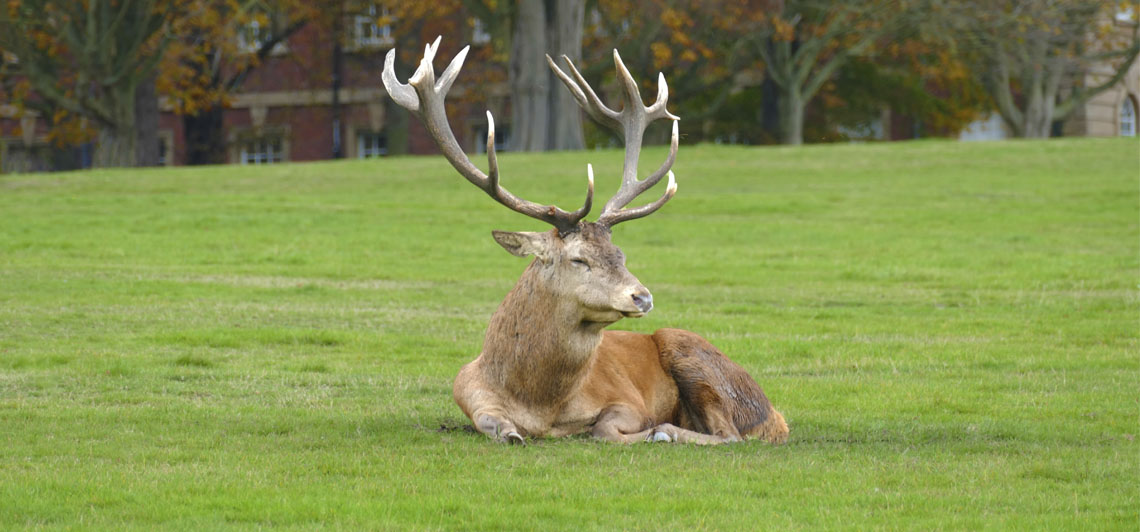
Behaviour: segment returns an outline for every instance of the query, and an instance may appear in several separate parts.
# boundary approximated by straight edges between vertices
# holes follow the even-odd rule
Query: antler
[[[419,116],[433,139],[451,165],[465,178],[500,203],[515,211],[551,224],[564,234],[574,231],[591,209],[594,189],[592,170],[588,168],[588,187],[586,200],[581,208],[570,213],[552,205],[546,206],[517,197],[500,185],[497,158],[494,146],[494,122],[491,113],[487,112],[488,125],[487,148],[489,167],[489,175],[482,172],[469,160],[456,140],[448,122],[443,100],[461,68],[469,47],[464,47],[454,58],[437,81],[432,63],[441,40],[438,36],[432,44],[426,45],[424,55],[418,68],[406,84],[400,83],[395,76],[394,67],[396,49],[391,49],[386,56],[382,78],[385,87],[394,101]]]
[[[678,117],[667,111],[668,88],[663,74],[659,73],[657,100],[649,107],[644,106],[638,87],[615,49],[614,60],[625,95],[625,105],[621,112],[614,111],[601,102],[597,95],[566,55],[561,56],[570,71],[570,77],[558,67],[550,57],[546,56],[548,63],[555,73],[565,84],[579,104],[591,118],[621,135],[625,143],[625,157],[622,180],[619,190],[604,206],[597,223],[610,227],[621,222],[646,216],[654,212],[672,198],[677,188],[674,176],[670,169],[675,160],[678,148]],[[660,168],[644,180],[637,180],[637,169],[644,131],[651,122],[661,118],[673,119],[670,153]],[[624,209],[632,200],[658,183],[666,173],[669,179],[665,194],[655,202],[632,209]]]

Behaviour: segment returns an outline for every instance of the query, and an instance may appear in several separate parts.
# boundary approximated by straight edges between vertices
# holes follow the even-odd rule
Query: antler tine
[[[677,190],[677,186],[674,175],[672,171],[667,171],[668,181],[666,190],[663,196],[652,203],[631,209],[623,209],[619,211],[604,213],[599,219],[597,223],[610,227],[618,223],[646,216],[656,211],[674,196]]]
[[[403,107],[413,112],[419,112],[419,101],[414,89],[407,84],[400,83],[396,77],[394,71],[395,49],[391,49],[386,56],[384,69],[382,72],[382,80],[385,87],[391,98],[397,103]]]
[[[497,157],[495,146],[495,128],[492,114],[487,110],[488,128],[487,149],[489,164],[488,180],[486,186],[478,185],[489,195],[501,203],[519,212],[530,215],[514,205],[516,201],[528,202],[516,198],[499,185],[499,177]],[[561,225],[543,217],[535,217],[553,224],[563,233],[569,232],[591,211],[595,186],[592,166],[588,165],[588,186],[586,199],[582,207],[575,211],[567,213],[553,206],[546,207],[546,214],[558,218],[559,213],[565,214],[564,225],[568,228],[563,230]]]
[[[619,80],[625,90],[627,101],[627,107],[644,107],[639,88],[636,82],[620,57],[619,51],[615,47],[613,54],[615,65],[619,75]]]
[[[616,131],[621,127],[621,114],[607,107],[600,99],[589,84],[576,68],[568,56],[564,55],[561,56],[573,77],[573,79],[560,69],[549,55],[545,55],[548,63],[558,78],[563,81],[581,107],[597,122]]]
[[[668,87],[663,73],[659,72],[658,79],[658,93],[657,98],[653,105],[647,108],[647,113],[655,119],[661,116],[668,118],[675,121],[680,121],[679,117],[668,112],[666,105],[668,101]]]
[[[671,149],[670,155],[663,166],[656,172],[644,180],[638,180],[636,175],[644,131],[651,122],[660,118],[669,118],[674,120],[672,145],[676,145],[678,136],[677,125],[678,117],[670,114],[666,109],[668,90],[663,74],[659,74],[658,100],[650,107],[644,106],[638,86],[615,48],[614,60],[626,97],[626,106],[622,113],[622,119],[626,144],[625,149],[626,156],[623,168],[622,182],[617,193],[603,207],[602,217],[608,219],[607,214],[619,212],[636,197],[656,184],[671,167],[675,156],[675,149]]]
[[[675,160],[679,142],[678,117],[667,111],[668,87],[663,74],[658,74],[658,92],[656,101],[648,107],[644,105],[638,86],[615,48],[613,56],[619,80],[625,95],[625,105],[619,113],[605,106],[568,57],[562,56],[571,75],[567,75],[547,56],[548,64],[567,87],[582,108],[596,121],[620,134],[625,142],[625,158],[621,185],[617,193],[607,201],[597,223],[609,226],[627,220],[641,217],[652,213],[672,197],[673,192],[668,191],[657,202],[628,211],[623,209],[638,196],[654,186],[669,172]],[[637,170],[644,132],[649,123],[662,118],[666,118],[674,121],[669,155],[659,169],[642,181],[637,178]],[[671,190],[676,190],[675,183]]]
[[[492,115],[488,110],[488,147],[489,175],[482,172],[469,160],[455,138],[448,121],[444,104],[445,97],[461,68],[470,47],[465,48],[456,55],[437,81],[432,63],[436,54],[441,39],[437,37],[433,43],[426,45],[423,59],[407,84],[399,83],[394,71],[395,49],[390,50],[386,57],[382,79],[385,87],[394,101],[417,115],[424,124],[428,132],[450,164],[466,179],[500,203],[515,211],[551,224],[563,234],[575,231],[579,223],[588,213],[592,205],[594,187],[592,173],[589,177],[587,196],[582,208],[569,213],[552,205],[543,205],[525,200],[514,195],[500,185],[497,157],[494,147],[494,124]]]
[[[678,120],[673,121],[669,155],[658,170],[643,180],[633,179],[629,181],[624,180],[618,191],[607,203],[598,219],[598,223],[611,227],[620,222],[642,217],[654,212],[671,199],[676,189],[676,184],[671,168],[675,161],[679,146],[679,137]],[[623,208],[635,198],[657,184],[666,173],[669,177],[669,183],[665,195],[655,202],[633,209]]]

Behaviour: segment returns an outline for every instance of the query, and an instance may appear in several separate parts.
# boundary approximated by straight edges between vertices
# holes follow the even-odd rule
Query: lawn
[[[629,268],[653,292],[657,308],[647,317],[614,325],[639,332],[679,326],[702,334],[749,370],[789,421],[791,440],[779,447],[755,442],[717,447],[653,444],[621,446],[579,438],[531,441],[527,447],[502,446],[466,429],[468,421],[451,400],[451,379],[479,351],[486,321],[526,265],[493,243],[490,230],[540,230],[542,224],[501,207],[458,176],[437,156],[253,167],[181,168],[0,176],[0,528],[89,529],[611,529],[1027,529],[1138,530],[1140,520],[1140,144],[1132,140],[1066,139],[1036,142],[960,143],[934,141],[788,148],[682,147],[675,169],[680,192],[661,212],[616,227],[614,240],[629,256]],[[593,161],[601,199],[618,186],[620,151],[501,155],[504,186],[529,199],[576,209],[585,188],[585,164]],[[643,154],[645,173],[665,156],[660,146]]]

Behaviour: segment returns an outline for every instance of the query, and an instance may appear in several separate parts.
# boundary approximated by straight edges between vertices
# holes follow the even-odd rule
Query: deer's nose
[[[653,308],[653,302],[652,295],[647,291],[640,291],[633,293],[632,298],[633,302],[640,312],[647,313]]]

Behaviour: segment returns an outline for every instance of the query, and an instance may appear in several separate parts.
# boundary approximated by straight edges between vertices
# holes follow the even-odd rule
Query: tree
[[[598,0],[602,28],[600,40],[614,39],[630,67],[646,74],[659,69],[668,76],[677,111],[691,124],[686,128],[691,138],[729,138],[735,141],[758,142],[775,139],[792,144],[803,143],[805,116],[814,98],[825,91],[833,103],[838,101],[832,85],[838,75],[853,59],[868,62],[889,44],[914,38],[916,31],[904,31],[915,18],[914,2],[813,0],[653,0],[635,5],[614,0]],[[814,108],[830,113],[838,109],[825,103]],[[694,131],[693,120],[701,124],[700,131]]]
[[[490,28],[490,33],[505,42],[509,60],[509,81],[512,110],[511,116],[510,149],[521,151],[582,149],[584,145],[580,110],[570,95],[563,90],[545,61],[545,54],[558,61],[563,54],[576,62],[581,60],[586,0],[515,0],[510,2],[493,0],[464,0],[465,7]]]
[[[554,58],[568,57],[573,61],[580,61],[584,7],[584,0],[519,0],[516,4],[511,43],[510,76],[512,103],[512,130],[513,148],[522,151],[534,151],[550,149],[582,149],[584,145],[580,111],[569,92],[561,90],[544,58],[547,54]]]
[[[991,101],[973,72],[954,50],[952,36],[924,29],[907,39],[891,41],[869,57],[853,59],[837,72],[833,80],[825,84],[817,98],[829,125],[843,125],[848,127],[890,117],[889,123],[883,123],[888,137],[892,134],[907,136],[954,136],[983,113],[992,109]],[[826,134],[841,133],[833,129]]]
[[[1136,60],[1140,47],[1135,5],[1130,12],[1120,8],[1128,4],[1102,0],[1003,0],[995,2],[964,0],[950,5],[948,11],[955,29],[970,37],[963,43],[965,52],[976,64],[984,84],[1004,121],[1016,137],[1049,137],[1054,121],[1062,121],[1087,100],[1119,83]],[[1094,65],[1107,65],[1112,74],[1098,83],[1085,86],[1086,75]],[[1131,22],[1118,26],[1113,23],[1118,12],[1131,16]]]
[[[279,45],[306,25],[318,13],[312,6],[300,0],[281,0],[270,6],[259,0],[188,0],[187,15],[173,20],[173,33],[179,36],[172,44],[161,66],[158,84],[160,92],[168,98],[176,114],[181,114],[186,141],[186,162],[191,165],[224,163],[226,159],[226,140],[223,119],[231,94],[238,90],[250,73],[264,62]]]
[[[701,139],[726,103],[739,100],[737,92],[741,87],[734,79],[740,75],[758,71],[756,62],[743,53],[747,22],[762,14],[758,1],[738,2],[715,0],[653,0],[636,3],[614,0],[598,0],[597,15],[588,22],[584,44],[585,63],[582,72],[588,79],[595,80],[612,73],[611,54],[613,48],[619,49],[624,62],[647,91],[655,91],[656,72],[662,72],[669,81],[670,107],[690,126],[683,126],[687,139]],[[660,141],[669,138],[666,130],[658,129]],[[594,86],[602,86],[599,80]]]
[[[854,58],[869,53],[881,38],[901,29],[902,16],[910,10],[906,2],[878,1],[850,2],[834,0],[777,0],[772,2],[767,16],[759,17],[749,32],[752,47],[765,64],[765,74],[778,88],[777,106],[781,141],[787,144],[801,144],[803,140],[804,114],[808,103],[835,74],[837,70]]]
[[[49,113],[55,123],[88,119],[99,133],[94,159],[95,166],[133,166],[138,162],[136,117],[136,99],[140,86],[151,77],[169,40],[167,14],[178,9],[171,1],[147,0],[89,1],[44,0],[35,2],[9,2],[0,12],[0,48],[16,57],[16,67],[8,73],[25,84],[27,101]]]

